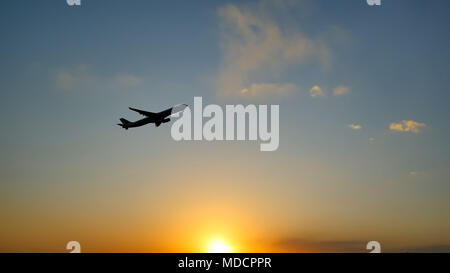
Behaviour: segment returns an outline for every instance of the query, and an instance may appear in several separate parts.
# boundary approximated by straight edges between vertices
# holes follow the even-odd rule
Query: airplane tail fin
[[[123,122],[121,123],[125,125],[131,123],[131,122],[123,118],[120,118],[120,121]]]
[[[131,122],[123,118],[120,118],[120,121],[123,123],[116,124],[127,130],[129,128],[128,126]]]

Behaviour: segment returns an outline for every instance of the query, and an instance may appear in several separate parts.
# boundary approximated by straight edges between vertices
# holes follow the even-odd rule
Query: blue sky
[[[262,231],[257,220],[247,224],[257,235],[269,237],[274,243],[286,240],[280,234],[293,238],[349,240],[354,229],[361,227],[355,241],[378,237],[393,251],[416,247],[450,244],[449,185],[450,150],[447,141],[450,135],[448,99],[450,80],[447,76],[450,67],[448,1],[382,1],[382,7],[370,7],[363,1],[165,1],[82,1],[82,7],[68,7],[64,1],[18,1],[4,2],[0,13],[0,120],[4,126],[0,138],[2,216],[9,224],[2,231],[4,249],[54,250],[68,236],[74,234],[91,241],[89,232],[79,234],[62,223],[70,211],[84,231],[84,220],[99,214],[119,218],[132,212],[137,223],[147,214],[152,221],[167,222],[158,209],[144,211],[141,203],[149,199],[172,208],[170,216],[180,215],[171,197],[160,197],[177,189],[192,190],[201,181],[213,181],[205,192],[191,192],[205,208],[212,206],[211,193],[229,188],[225,178],[234,180],[229,199],[222,200],[224,206],[254,205],[256,210],[263,211],[268,203],[275,202],[274,213],[283,216],[272,232]],[[170,126],[125,131],[116,125],[120,116],[132,120],[140,117],[126,108],[130,106],[156,112],[178,103],[193,104],[193,96],[203,96],[204,104],[280,104],[280,149],[263,155],[255,142],[174,142],[170,136]],[[61,238],[20,241],[21,229],[36,223],[31,214],[49,218],[48,224],[38,224],[38,230],[59,230]],[[403,120],[425,125],[416,132],[390,130],[390,124],[400,124]],[[138,251],[165,251],[165,244],[148,235],[153,247],[139,245]],[[92,250],[117,250],[105,242],[92,240]],[[129,251],[136,249],[131,240],[117,239],[116,246]],[[324,96],[311,97],[312,86],[319,87]],[[174,245],[167,250],[191,250],[190,245]],[[88,212],[98,201],[105,204],[101,211]],[[341,95],[332,94],[338,86],[349,91]],[[177,180],[184,172],[191,178],[187,183]],[[261,192],[256,201],[249,200],[255,189]],[[173,169],[174,176],[164,174],[161,168]],[[232,209],[223,211],[229,218],[237,212]],[[314,223],[307,227],[299,225],[302,220]],[[77,200],[81,200],[87,208],[77,208]],[[349,128],[350,124],[361,125],[359,131]],[[192,220],[192,230],[203,224]],[[338,230],[332,232],[323,228],[332,225]],[[274,221],[269,214],[260,221]],[[263,245],[254,249],[278,249]],[[43,233],[36,232],[37,238],[44,238]],[[405,235],[401,230],[406,227],[410,229]],[[108,222],[99,220],[99,227]],[[216,171],[203,173],[205,168]]]

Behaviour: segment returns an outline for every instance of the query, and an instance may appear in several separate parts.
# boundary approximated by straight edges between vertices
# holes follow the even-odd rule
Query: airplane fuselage
[[[151,123],[155,123],[155,120],[149,117],[147,117],[130,123],[126,125],[128,126],[126,127],[131,128],[138,127]]]
[[[158,127],[161,123],[165,123],[170,121],[169,117],[173,114],[184,110],[188,106],[185,104],[180,104],[168,109],[158,113],[154,113],[132,108],[130,107],[129,109],[137,112],[147,117],[141,119],[134,122],[131,122],[123,118],[120,119],[121,123],[117,124],[125,129],[139,127],[150,123],[154,123]]]

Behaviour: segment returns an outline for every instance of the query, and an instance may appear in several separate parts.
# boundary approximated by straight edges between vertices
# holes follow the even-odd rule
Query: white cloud
[[[416,133],[416,134],[420,132],[421,128],[426,127],[426,125],[425,123],[421,123],[411,120],[404,120],[396,124],[395,122],[390,124],[389,128],[391,131],[404,132],[411,132]]]
[[[260,2],[244,6],[227,5],[219,9],[222,58],[219,68],[219,74],[217,80],[217,88],[220,95],[235,95],[245,93],[256,95],[261,92],[252,92],[252,87],[264,87],[265,91],[260,93],[286,94],[286,92],[279,92],[280,85],[286,87],[287,83],[273,83],[289,65],[300,64],[313,59],[325,64],[329,62],[329,50],[322,42],[314,40],[305,36],[296,28],[289,27],[271,17],[271,9],[266,6],[267,2]],[[261,77],[269,79],[263,83],[258,82]],[[279,7],[279,3],[270,7],[274,9]],[[272,92],[265,87],[275,87]]]
[[[323,92],[322,88],[316,85],[312,87],[309,92],[311,97],[315,98],[319,97],[323,97],[324,96],[324,92]]]

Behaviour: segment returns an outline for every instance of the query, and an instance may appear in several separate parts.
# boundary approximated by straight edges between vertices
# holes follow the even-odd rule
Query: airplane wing
[[[130,107],[129,108],[130,110],[135,111],[142,115],[149,117],[153,117],[157,115],[156,113],[150,112],[145,111],[137,109]]]

